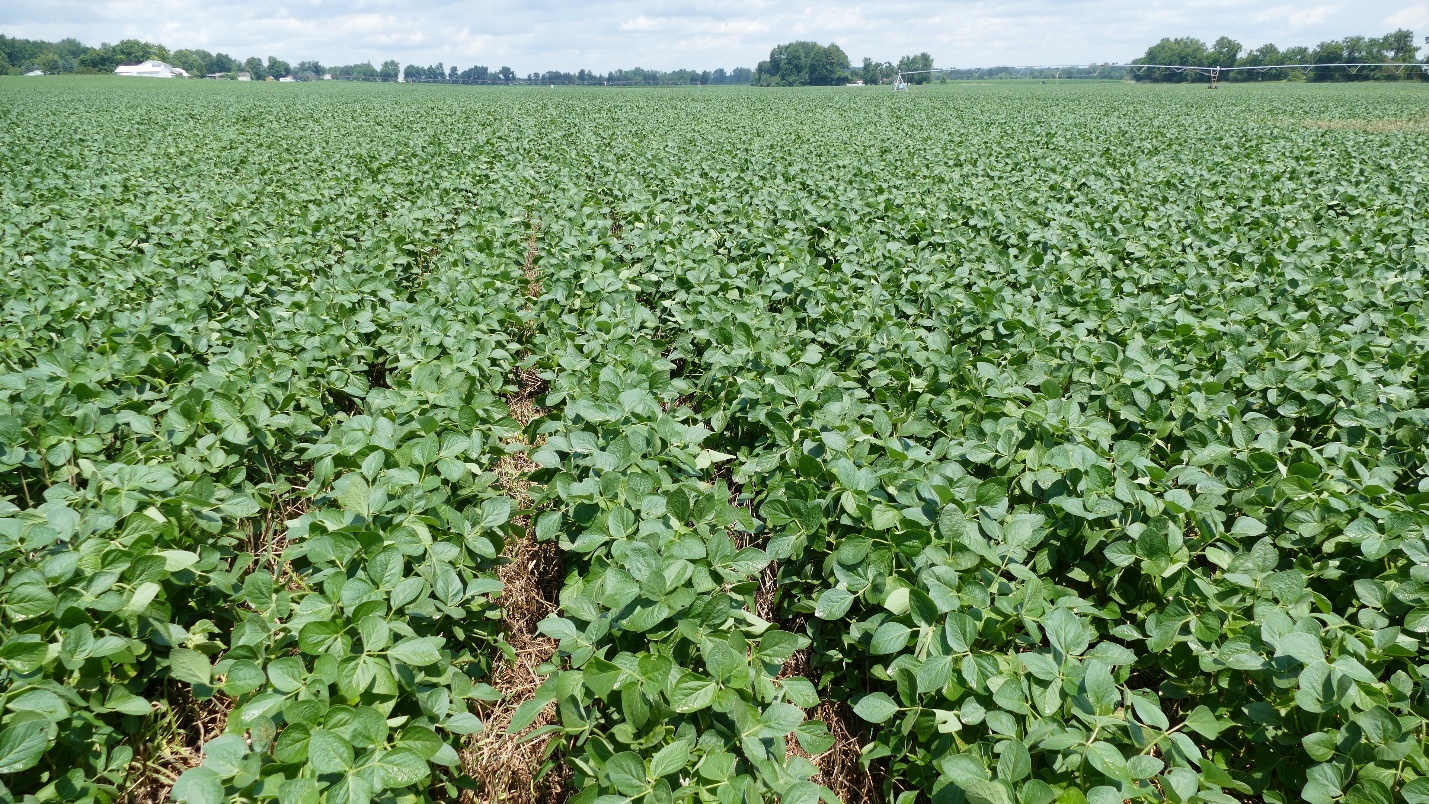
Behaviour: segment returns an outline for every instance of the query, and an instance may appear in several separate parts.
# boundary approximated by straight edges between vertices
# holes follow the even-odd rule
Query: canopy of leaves
[[[918,84],[926,84],[933,80],[934,76],[929,73],[934,67],[933,59],[928,53],[924,52],[914,55],[901,57],[897,65],[897,70],[904,73],[913,72],[914,75],[905,76],[905,80],[909,83]]]
[[[835,42],[825,46],[809,41],[798,41],[779,45],[772,49],[768,60],[760,62],[754,72],[753,83],[759,86],[831,86],[847,84],[849,77],[849,58]]]
[[[1230,81],[1263,81],[1307,78],[1312,81],[1429,80],[1429,72],[1418,68],[1315,68],[1307,72],[1277,68],[1284,64],[1324,64],[1347,63],[1414,65],[1418,56],[1418,48],[1414,34],[1409,30],[1399,29],[1380,37],[1349,36],[1342,40],[1323,42],[1313,48],[1299,47],[1282,50],[1270,42],[1246,53],[1240,43],[1222,36],[1210,48],[1201,40],[1187,37],[1162,39],[1132,64],[1268,68],[1227,72],[1221,79]],[[1157,82],[1204,82],[1208,80],[1206,73],[1163,68],[1153,68],[1132,73],[1137,80]]]
[[[513,730],[540,723],[579,803],[835,801],[817,762],[835,741],[826,718],[841,711],[889,802],[1416,802],[1426,799],[1429,637],[1429,226],[1421,210],[1429,172],[1422,139],[1395,127],[1423,113],[1425,86],[1268,87],[1241,94],[1126,85],[935,87],[923,93],[720,90],[550,92],[352,84],[272,91],[215,81],[138,85],[100,79],[0,83],[0,119],[14,138],[0,154],[0,251],[8,267],[0,318],[0,799],[119,801],[143,763],[155,725],[188,698],[222,702],[229,714],[171,791],[181,801],[455,801],[467,785],[459,753],[495,698],[493,668],[510,654],[498,575],[518,538],[548,542],[561,552],[559,608],[543,621],[542,686],[516,708]],[[539,378],[540,415],[523,427],[507,407],[519,371]],[[863,133],[892,119],[914,134],[897,149],[870,149]],[[498,469],[528,452],[524,508]],[[292,148],[292,130],[319,132],[311,148]]]

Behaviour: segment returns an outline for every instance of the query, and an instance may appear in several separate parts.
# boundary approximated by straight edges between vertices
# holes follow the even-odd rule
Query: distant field
[[[534,88],[209,82],[46,77],[0,81],[0,801],[320,801],[835,802],[1429,802],[1429,302],[1429,84],[1156,86],[1072,81],[825,90]]]

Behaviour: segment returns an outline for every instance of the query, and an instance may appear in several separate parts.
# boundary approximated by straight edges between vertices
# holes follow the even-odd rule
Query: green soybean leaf
[[[387,652],[390,657],[406,664],[418,667],[422,667],[434,664],[442,658],[440,653],[444,640],[438,637],[408,637],[393,645]]]
[[[228,800],[220,774],[207,767],[195,767],[183,772],[175,783],[171,794],[174,799],[189,804],[221,804]]]
[[[1214,738],[1218,736],[1224,727],[1207,706],[1202,705],[1196,707],[1185,719],[1184,723],[1186,727],[1208,738]]]
[[[1008,782],[1017,782],[1029,776],[1032,770],[1032,762],[1030,754],[1025,745],[1015,740],[1009,740],[1001,744],[1002,752],[997,763],[997,777]]]
[[[888,622],[880,626],[874,633],[869,651],[874,655],[884,655],[898,652],[906,646],[910,635],[910,629],[903,625],[895,622]]]
[[[675,685],[670,698],[671,704],[676,711],[685,713],[694,712],[709,707],[713,702],[718,686],[713,680],[702,678],[692,674],[686,674]]]
[[[382,787],[388,789],[401,788],[416,784],[427,776],[429,772],[427,762],[420,754],[408,748],[398,747],[381,754],[376,761],[376,766]]]
[[[212,667],[207,657],[195,651],[183,648],[173,648],[169,654],[170,676],[178,680],[191,684],[207,685],[211,683],[212,673]]]
[[[353,765],[354,757],[353,747],[345,738],[333,731],[326,729],[313,729],[308,740],[308,762],[316,773],[344,773]]]
[[[679,741],[665,746],[658,751],[651,760],[650,771],[650,777],[656,779],[681,771],[688,765],[690,756],[690,745],[684,741]]]
[[[854,596],[846,590],[841,588],[832,588],[824,591],[818,596],[815,613],[818,618],[829,620],[838,619],[844,616],[850,609]]]
[[[895,714],[899,708],[886,693],[877,692],[864,696],[854,707],[855,714],[866,721],[873,723],[882,723]]]
[[[645,791],[647,785],[645,765],[637,753],[626,751],[613,756],[605,762],[605,773],[616,790],[626,795],[637,795]]]
[[[36,718],[12,723],[0,730],[0,773],[11,774],[27,770],[35,766],[48,747],[48,720]]]

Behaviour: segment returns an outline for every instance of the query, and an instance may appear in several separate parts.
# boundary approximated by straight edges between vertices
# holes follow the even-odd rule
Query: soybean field
[[[885,89],[619,89],[254,83],[0,77],[0,802],[425,802],[1017,804],[1147,802],[1429,803],[1429,84],[1164,86],[1007,81]]]

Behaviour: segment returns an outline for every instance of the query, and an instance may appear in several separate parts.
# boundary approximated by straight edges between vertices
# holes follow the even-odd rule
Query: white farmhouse
[[[121,65],[115,69],[115,74],[121,76],[166,78],[179,77],[188,77],[188,73],[183,69],[152,58],[137,65]]]
[[[46,74],[41,70],[36,69],[26,73],[24,75],[28,77],[43,76]]]

